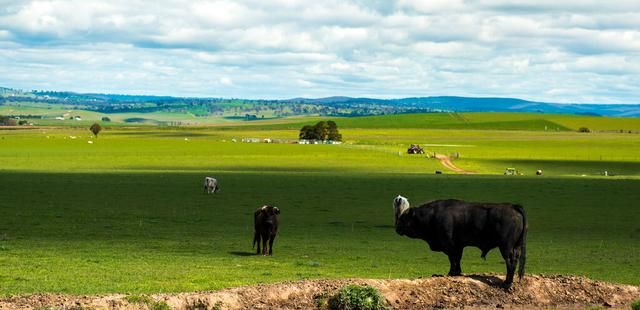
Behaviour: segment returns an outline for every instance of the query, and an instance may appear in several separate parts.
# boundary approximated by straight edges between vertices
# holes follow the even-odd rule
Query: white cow
[[[205,177],[204,184],[204,189],[208,194],[215,193],[219,191],[218,181],[215,178],[211,177]]]

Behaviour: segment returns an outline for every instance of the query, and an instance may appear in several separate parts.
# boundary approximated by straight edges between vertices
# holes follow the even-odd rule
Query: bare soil
[[[442,165],[448,169],[458,173],[468,174],[472,174],[475,172],[471,171],[465,170],[459,167],[454,164],[449,156],[442,154],[436,154],[436,159],[438,159]]]
[[[348,284],[369,285],[378,289],[385,298],[389,307],[393,309],[537,309],[545,308],[564,309],[583,309],[591,307],[622,309],[630,309],[630,304],[640,298],[640,287],[599,282],[582,277],[570,276],[549,276],[531,275],[518,282],[508,291],[501,288],[502,276],[489,274],[455,277],[436,277],[416,279],[392,279],[388,280],[372,279],[307,280],[232,288],[217,291],[150,295],[153,300],[165,303],[174,309],[322,309],[326,307],[326,300],[340,288]],[[0,298],[0,309],[32,309],[36,308],[67,309],[150,309],[144,304],[127,302],[125,294],[116,294],[100,296],[74,296],[54,294],[38,294],[25,296],[15,296]]]

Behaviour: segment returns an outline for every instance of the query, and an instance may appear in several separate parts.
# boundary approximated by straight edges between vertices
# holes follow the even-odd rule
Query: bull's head
[[[393,200],[393,205],[395,213],[395,225],[397,228],[398,221],[401,215],[405,213],[410,207],[409,201],[404,197],[400,195],[399,195]]]
[[[263,205],[260,211],[270,216],[280,214],[280,212],[279,208],[270,206],[271,205]]]

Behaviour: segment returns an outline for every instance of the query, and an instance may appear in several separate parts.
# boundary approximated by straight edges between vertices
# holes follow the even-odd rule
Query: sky
[[[640,0],[548,0],[526,1],[489,0],[468,1],[458,0],[250,0],[234,1],[120,0],[100,1],[88,0],[20,1],[0,0],[0,86],[29,90],[35,89],[84,92],[262,99],[340,96],[391,98],[449,95],[453,96],[512,97],[545,102],[618,103],[640,103]]]

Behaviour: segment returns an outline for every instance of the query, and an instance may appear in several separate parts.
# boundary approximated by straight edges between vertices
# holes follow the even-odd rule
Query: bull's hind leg
[[[272,255],[272,251],[274,240],[276,236],[277,235],[273,234],[271,236],[270,234],[269,243],[269,252],[268,250],[269,255]]]
[[[254,244],[257,244],[257,249],[256,253],[258,256],[261,252],[261,242],[260,235],[257,231],[254,236]]]
[[[265,256],[267,255],[267,249],[268,235],[264,235],[264,234],[260,237],[262,237],[262,243],[263,247],[262,251],[262,255]]]
[[[446,252],[448,256],[450,263],[450,270],[448,274],[450,276],[460,276],[462,272],[461,271],[461,266],[460,262],[462,257],[463,250],[461,249],[453,249]]]
[[[509,289],[512,285],[516,267],[518,255],[517,256],[516,250],[512,247],[500,247],[500,251],[505,261],[507,272],[506,278],[503,285],[505,289]]]

